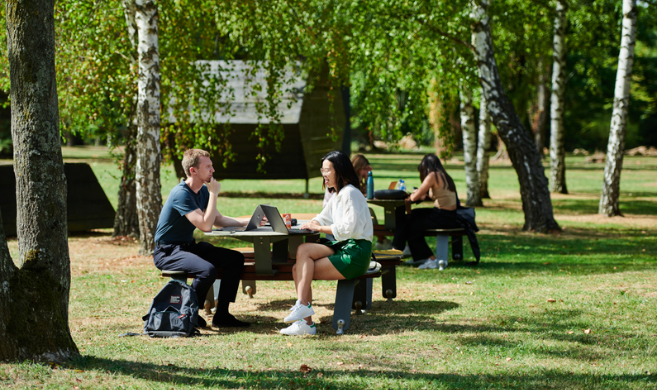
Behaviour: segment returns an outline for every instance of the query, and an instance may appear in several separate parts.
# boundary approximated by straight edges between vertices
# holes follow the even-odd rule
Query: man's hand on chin
[[[208,190],[210,192],[218,195],[220,190],[221,184],[213,178],[212,177],[210,181],[205,183]]]

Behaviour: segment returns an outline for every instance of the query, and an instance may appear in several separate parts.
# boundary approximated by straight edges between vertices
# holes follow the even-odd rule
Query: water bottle
[[[403,179],[400,179],[399,182],[399,188],[400,190],[405,192],[406,191],[406,187],[405,183]]]
[[[374,193],[373,186],[373,179],[372,172],[370,171],[368,172],[367,183],[367,199],[373,199],[373,191]]]

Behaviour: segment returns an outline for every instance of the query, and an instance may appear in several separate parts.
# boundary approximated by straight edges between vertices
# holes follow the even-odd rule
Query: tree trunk
[[[428,120],[434,134],[434,142],[435,154],[442,159],[448,159],[452,157],[453,141],[451,137],[452,131],[451,127],[445,126],[444,112],[445,108],[442,101],[437,87],[438,81],[432,77],[428,91],[429,105]]]
[[[489,156],[489,152],[491,140],[490,121],[485,97],[482,92],[480,105],[479,122],[479,129],[477,149],[477,162],[476,167],[479,178],[480,190],[480,199],[490,199],[487,182],[488,184]]]
[[[151,255],[155,246],[154,237],[162,204],[160,178],[160,77],[158,43],[158,11],[154,0],[136,0],[136,20],[139,44],[138,45],[139,70],[137,114],[138,123],[136,176],[137,208],[139,217],[140,239],[140,255]]]
[[[343,102],[343,106],[345,115],[345,119],[344,132],[342,146],[342,152],[346,154],[347,156],[351,156],[351,138],[352,140],[351,132],[351,114],[350,99],[351,95],[349,86],[342,86],[341,91]]]
[[[537,100],[530,111],[529,116],[531,121],[532,129],[534,136],[535,144],[540,156],[543,157],[544,139],[544,135],[546,119],[546,111],[547,89],[545,83],[545,73],[542,61],[539,61],[539,69],[537,89]]]
[[[623,0],[623,15],[621,45],[620,49],[610,132],[607,151],[602,192],[599,207],[599,213],[611,217],[617,215],[622,215],[619,206],[620,177],[622,168],[624,146],[630,94],[630,86],[637,27],[637,15],[636,0]]]
[[[128,116],[124,140],[125,144],[124,155],[122,166],[122,176],[118,194],[118,204],[115,216],[113,237],[120,236],[127,236],[139,238],[139,219],[137,211],[136,198],[135,167],[137,158],[135,140],[135,130],[134,116],[135,110],[133,105]],[[135,64],[138,60],[137,55],[138,42],[136,19],[136,7],[135,0],[123,0],[124,15],[128,32],[133,49],[131,53],[131,59]]]
[[[506,95],[502,86],[494,54],[490,32],[489,19],[487,15],[488,1],[482,0],[474,4],[472,25],[475,56],[481,84],[487,103],[489,112],[498,132],[505,144],[510,158],[518,177],[525,221],[523,229],[544,232],[560,230],[559,226],[554,219],[548,184],[541,161],[534,144],[528,133],[523,127],[514,107]]]
[[[463,144],[466,178],[467,193],[466,206],[473,207],[478,206],[482,206],[480,195],[479,179],[477,169],[477,158],[476,160],[477,145],[474,112],[474,108],[472,102],[472,94],[470,88],[463,82],[460,89],[460,112]]]
[[[0,220],[0,271],[0,356],[0,360],[24,360],[59,361],[77,354],[78,350],[71,336],[68,324],[68,308],[70,285],[70,267],[67,238],[66,180],[61,152],[55,66],[54,2],[50,0],[36,0],[28,2],[6,1],[6,21],[8,54],[10,67],[12,130],[17,207],[17,232],[19,247],[18,268],[11,260]]]
[[[565,37],[567,5],[564,0],[559,0],[556,7],[555,28],[553,48],[552,90],[551,95],[551,121],[550,154],[550,190],[553,192],[567,194],[565,174],[565,157],[563,121],[564,107],[565,75],[565,56],[566,58]]]
[[[126,130],[124,157],[122,164],[122,176],[118,194],[118,207],[115,215],[113,236],[127,236],[139,238],[139,220],[137,212],[137,199],[135,177],[136,153],[136,146],[134,140],[135,127],[130,120]]]

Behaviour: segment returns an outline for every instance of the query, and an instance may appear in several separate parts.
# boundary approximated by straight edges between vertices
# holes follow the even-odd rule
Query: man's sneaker
[[[315,314],[312,308],[311,304],[305,305],[299,303],[294,306],[291,311],[293,311],[289,315],[285,317],[284,322],[287,323],[291,323],[313,315]]]
[[[428,259],[426,262],[418,267],[420,269],[434,269],[438,268],[438,260],[434,260]]]
[[[288,327],[280,330],[280,334],[300,336],[304,335],[315,335],[317,331],[315,323],[311,325],[307,325],[306,320],[298,320]]]
[[[375,244],[375,249],[380,250],[387,250],[392,249],[392,242],[388,239],[386,237],[386,239],[379,241]]]

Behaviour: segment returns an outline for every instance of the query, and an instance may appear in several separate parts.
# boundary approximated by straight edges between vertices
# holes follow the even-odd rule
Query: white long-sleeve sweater
[[[351,185],[348,185],[341,189],[339,193],[332,196],[324,209],[314,219],[322,226],[330,226],[334,237],[338,241],[344,241],[348,239],[364,239],[371,242],[373,238],[373,228],[370,214],[366,199],[358,189]]]

